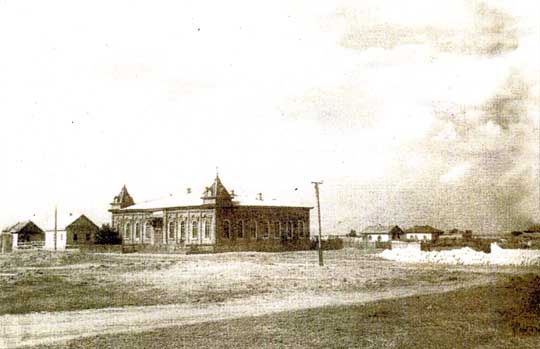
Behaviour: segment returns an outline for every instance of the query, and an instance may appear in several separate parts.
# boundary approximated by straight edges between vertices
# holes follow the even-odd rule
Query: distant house
[[[463,231],[457,229],[453,229],[439,236],[439,239],[450,240],[456,240],[471,239],[472,237],[472,232],[471,230],[467,230]]]
[[[67,244],[92,244],[96,242],[96,235],[99,231],[99,227],[91,220],[83,214],[80,216],[68,225],[67,225],[65,229],[67,234]]]
[[[522,231],[525,233],[534,234],[539,234],[540,236],[540,224],[536,224],[529,226],[526,230]]]
[[[43,230],[30,220],[19,222],[2,230],[2,235],[11,235],[12,245],[12,249],[17,249],[29,247],[42,247],[45,240],[45,235]]]
[[[368,241],[379,241],[384,242],[394,240],[399,240],[403,232],[399,226],[395,225],[386,226],[380,225],[375,225],[373,226],[369,226],[364,229],[360,234],[363,240]]]
[[[94,244],[96,241],[96,235],[100,228],[90,219],[86,215],[82,214],[77,217],[72,214],[66,216],[62,216],[58,219],[56,233],[56,249],[61,250],[65,249],[68,247],[76,247],[79,245]],[[46,232],[46,240],[45,249],[54,249],[54,229],[49,228]],[[49,225],[54,227],[54,223],[50,221]]]
[[[436,241],[439,237],[439,236],[443,234],[443,231],[432,227],[428,225],[423,226],[416,226],[404,230],[404,235],[405,239],[410,240],[417,240]]]

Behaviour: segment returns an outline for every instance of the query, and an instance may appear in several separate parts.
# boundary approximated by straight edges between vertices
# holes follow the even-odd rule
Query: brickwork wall
[[[309,224],[309,208],[271,207],[241,206],[237,207],[223,208],[217,209],[218,223],[216,227],[217,236],[216,245],[222,249],[226,246],[232,250],[256,250],[257,245],[263,245],[272,250],[275,246],[281,246],[285,244],[291,245],[295,242],[302,241],[309,241],[310,237]]]

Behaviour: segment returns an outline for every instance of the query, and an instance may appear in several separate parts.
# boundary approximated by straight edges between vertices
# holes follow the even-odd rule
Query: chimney
[[[263,198],[262,193],[258,193],[257,196],[257,200],[262,201],[263,201]]]
[[[233,199],[236,195],[234,191],[234,189],[232,189],[230,194],[232,198],[233,196]]]

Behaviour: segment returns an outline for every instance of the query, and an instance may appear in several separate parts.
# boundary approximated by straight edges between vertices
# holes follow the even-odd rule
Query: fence
[[[44,248],[45,242],[43,241],[32,241],[28,242],[17,242],[16,249],[19,250],[40,250]]]
[[[365,240],[360,237],[342,237],[343,243],[345,247],[350,247],[362,249],[375,249],[377,248],[376,243],[375,241],[371,241]]]

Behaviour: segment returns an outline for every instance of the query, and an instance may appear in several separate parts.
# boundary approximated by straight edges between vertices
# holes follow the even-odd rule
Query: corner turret
[[[203,196],[200,198],[203,200],[203,204],[211,204],[223,206],[228,206],[232,205],[232,197],[222,183],[218,175],[217,174],[212,186],[206,187]]]
[[[134,205],[135,202],[129,193],[125,185],[124,185],[118,195],[114,197],[113,202],[109,205],[111,205],[111,210],[115,210],[120,209]]]

